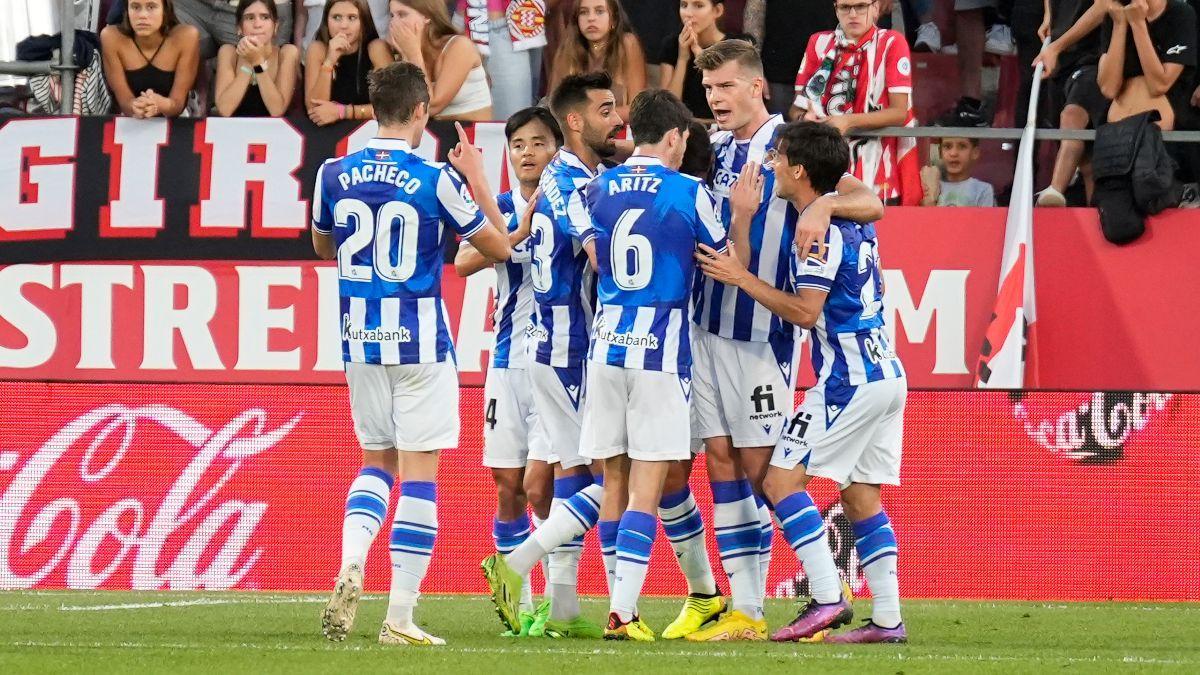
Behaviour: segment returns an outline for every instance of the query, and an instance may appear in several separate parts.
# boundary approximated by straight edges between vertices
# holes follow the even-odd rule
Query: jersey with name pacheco
[[[723,252],[726,247],[726,232],[715,210],[714,197],[700,181],[670,169],[654,158],[634,156],[624,164],[606,171],[583,189],[583,200],[590,216],[593,229],[582,240],[594,239],[598,264],[598,304],[589,356],[592,361],[620,367],[690,375],[692,362],[688,313],[696,269],[694,256],[698,242]]]
[[[833,217],[825,239],[827,247],[823,257],[816,243],[805,257],[793,248],[791,259],[792,281],[795,290],[814,289],[828,292],[822,311],[810,332],[813,369],[818,378],[817,386],[825,387],[827,404],[844,408],[857,386],[877,381],[905,377],[904,369],[892,346],[884,324],[883,286],[875,226]]]
[[[464,237],[472,236],[488,225],[456,172],[446,164],[427,161],[413,153],[407,141],[375,138],[360,152],[327,161],[317,171],[313,205],[313,229],[335,238],[340,300],[340,324],[345,362],[391,365],[433,363],[455,358],[441,289],[444,247],[449,230]]]
[[[491,358],[491,368],[523,369],[526,364],[526,344],[533,317],[533,293],[530,272],[530,260],[529,239],[513,247],[510,260],[494,265],[496,276],[493,322],[495,342]],[[500,212],[504,217],[510,232],[517,230],[528,203],[517,190],[499,194],[496,199]],[[472,247],[469,242],[463,241],[460,246],[464,248]]]
[[[596,176],[574,153],[563,147],[543,171],[539,185],[542,193],[532,218],[530,239],[532,284],[534,289],[535,317],[529,346],[536,362],[556,367],[578,367],[586,357],[594,308],[594,274],[582,245],[582,235],[591,225],[578,191]]]
[[[722,337],[743,341],[772,342],[781,354],[791,354],[795,328],[755,301],[745,292],[705,277],[697,271],[693,320],[699,328]],[[774,171],[760,167],[764,179],[763,190],[764,200],[754,215],[750,227],[750,270],[764,281],[781,290],[787,288],[790,252],[794,238],[798,213],[792,204],[774,194]],[[744,165],[750,161],[761,163],[767,151],[773,148],[776,129],[785,124],[783,116],[773,115],[746,141],[736,141],[730,131],[720,131],[711,136],[714,159],[712,175],[713,191],[722,222],[731,226],[730,191]]]

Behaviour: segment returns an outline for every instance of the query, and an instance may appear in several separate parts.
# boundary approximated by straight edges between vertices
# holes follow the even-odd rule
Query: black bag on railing
[[[1098,127],[1092,155],[1093,172],[1096,183],[1093,201],[1100,212],[1102,231],[1111,243],[1126,243],[1134,240],[1144,234],[1144,216],[1156,214],[1169,207],[1178,205],[1182,195],[1182,187],[1175,174],[1177,166],[1168,153],[1159,128],[1154,122],[1161,118],[1156,110]]]

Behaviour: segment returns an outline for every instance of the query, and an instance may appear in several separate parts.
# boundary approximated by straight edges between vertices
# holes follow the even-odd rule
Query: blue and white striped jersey
[[[777,343],[780,354],[790,354],[795,329],[740,290],[709,279],[697,271],[694,320],[701,329],[726,338],[744,341]],[[765,199],[753,218],[750,230],[751,257],[749,269],[766,282],[780,289],[787,289],[790,252],[794,238],[798,213],[791,203],[774,194],[774,172],[763,167]],[[736,141],[730,131],[718,131],[711,138],[714,157],[712,188],[723,223],[730,224],[729,192],[746,161],[762,162],[765,153],[773,147],[776,129],[786,123],[781,115],[773,115],[748,141]]]
[[[665,167],[657,158],[634,156],[624,164],[606,171],[583,189],[583,201],[590,215],[593,231],[584,235],[583,242],[594,238],[599,271],[597,311],[589,356],[592,361],[620,367],[690,375],[692,362],[688,313],[696,267],[694,255],[698,242],[722,251],[726,249],[726,232],[716,211],[713,196],[701,182]]]
[[[817,385],[825,388],[827,404],[844,407],[853,395],[855,387],[871,382],[905,377],[904,369],[893,348],[884,325],[883,310],[883,289],[875,225],[834,218],[827,233],[825,257],[820,256],[816,243],[804,258],[794,249],[790,257],[792,284],[797,291],[807,288],[827,291],[828,295],[820,316],[811,331],[813,368],[818,377]]]
[[[525,367],[528,334],[534,314],[533,287],[530,273],[531,263],[529,239],[514,247],[509,261],[495,265],[497,280],[493,320],[495,335],[495,346],[493,350],[491,367],[521,369]],[[498,195],[497,200],[499,208],[506,219],[510,232],[516,230],[528,204],[517,189]]]
[[[325,162],[318,170],[314,190],[312,227],[318,232],[333,236],[336,242],[344,361],[388,365],[440,362],[455,356],[441,291],[446,224],[457,234],[468,238],[488,225],[456,172],[448,165],[426,161],[413,153],[408,143],[402,140],[374,138],[361,151]]]
[[[581,365],[587,352],[594,307],[594,274],[582,245],[582,235],[591,225],[579,193],[580,189],[596,176],[574,153],[562,147],[543,171],[540,181],[541,197],[532,220],[530,241],[532,259],[531,272],[536,314],[530,347],[537,362],[556,367],[575,367]]]

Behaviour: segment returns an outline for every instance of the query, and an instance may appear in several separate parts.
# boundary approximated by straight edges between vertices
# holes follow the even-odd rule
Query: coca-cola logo
[[[128,565],[130,587],[137,590],[174,589],[228,589],[240,583],[263,553],[246,547],[267,510],[267,503],[226,497],[221,491],[246,461],[277,445],[303,417],[301,412],[274,429],[267,429],[267,412],[249,408],[215,431],[180,410],[161,405],[129,406],[116,404],[99,407],[66,424],[18,467],[19,452],[0,452],[0,472],[15,472],[0,498],[0,589],[32,588],[65,565],[65,584],[71,588],[97,588]],[[159,489],[147,481],[134,489],[110,488],[122,464],[143,462],[148,468],[180,459],[162,455],[179,451],[176,446],[163,442],[160,437],[177,440],[191,455],[157,504],[150,502]],[[86,524],[85,513],[99,510],[82,506],[80,497],[93,498],[111,492],[114,499]],[[76,470],[47,480],[55,467],[77,461]],[[33,513],[48,492],[53,498]],[[147,441],[154,424],[155,442]],[[183,542],[168,547],[168,540]]]
[[[1022,426],[1028,437],[1040,446],[1057,455],[1087,463],[1105,463],[1117,461],[1123,457],[1125,444],[1134,433],[1145,428],[1155,414],[1165,409],[1173,395],[1168,393],[1100,392],[1089,393],[1073,407],[1055,410],[1036,405],[1024,392],[1013,394],[1013,416]]]

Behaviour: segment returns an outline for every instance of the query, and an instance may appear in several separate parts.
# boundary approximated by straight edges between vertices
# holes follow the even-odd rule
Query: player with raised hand
[[[452,341],[441,296],[442,255],[448,230],[467,238],[480,253],[494,261],[507,261],[511,253],[506,224],[488,187],[480,151],[468,143],[460,127],[460,142],[449,156],[479,199],[478,207],[455,171],[444,164],[425,161],[412,152],[428,121],[429,92],[422,70],[408,63],[392,63],[369,74],[369,94],[380,129],[363,150],[325,162],[317,171],[314,190],[312,233],[314,249],[324,259],[337,259],[343,351],[354,429],[363,450],[363,470],[350,486],[344,518],[342,562],[334,591],[322,617],[323,632],[330,640],[343,640],[353,627],[368,550],[384,521],[395,475],[403,479],[391,535],[392,584],[387,613],[378,637],[380,644],[441,646],[445,642],[419,628],[411,619],[437,534],[436,485],[438,450],[459,445],[458,380]]]
[[[791,291],[781,290],[748,271],[737,257],[703,246],[697,257],[707,277],[740,289],[784,321],[810,329],[812,365],[819,381],[804,397],[774,450],[764,484],[785,534],[810,580],[812,597],[793,622],[771,636],[776,641],[817,640],[839,643],[905,642],[908,636],[901,620],[896,572],[897,541],[881,502],[881,484],[898,485],[907,386],[904,370],[891,345],[884,325],[883,288],[876,233],[873,224],[836,218],[820,246],[795,250],[789,258]],[[849,148],[838,131],[818,123],[794,122],[779,129],[776,151],[769,152],[764,164],[774,170],[774,192],[802,210],[835,187],[849,158]],[[855,546],[873,596],[873,615],[867,625],[840,635],[828,635],[828,630],[849,622],[854,613],[843,593],[821,515],[805,488],[813,475],[831,479],[840,486],[842,506],[854,530]]]
[[[549,518],[508,556],[492,555],[482,565],[500,618],[510,630],[520,631],[519,602],[524,577],[540,558],[550,555],[547,592],[551,600],[551,618],[546,625],[547,636],[600,637],[604,629],[582,618],[577,592],[578,567],[585,532],[596,525],[601,516],[602,485],[593,478],[588,459],[579,454],[584,384],[584,363],[590,338],[594,300],[594,272],[581,237],[592,226],[577,191],[596,176],[602,159],[616,154],[616,138],[624,124],[617,114],[609,76],[603,72],[566,77],[550,96],[550,107],[564,134],[565,144],[543,172],[540,184],[542,196],[533,215],[531,241],[536,320],[532,333],[533,362],[529,364],[533,403],[555,459],[554,504]],[[615,556],[606,555],[606,566],[610,569]],[[605,531],[601,532],[602,548],[607,549]]]
[[[465,277],[494,265],[496,273],[496,299],[493,317],[496,339],[485,383],[484,466],[489,467],[497,487],[497,511],[492,529],[497,552],[507,555],[527,539],[532,529],[525,505],[531,505],[536,525],[548,518],[553,477],[548,445],[533,406],[527,367],[527,336],[532,325],[534,303],[528,240],[514,246],[510,260],[496,264],[464,241],[455,259],[456,272]],[[528,232],[542,172],[562,144],[562,132],[550,112],[543,107],[528,107],[513,114],[505,124],[509,160],[519,186],[496,197],[502,213],[507,217],[510,231]],[[520,598],[520,627],[516,636],[542,636],[550,605],[548,599],[534,608],[527,577]]]
[[[714,522],[721,559],[729,579],[733,610],[712,624],[687,636],[689,640],[767,639],[762,609],[773,530],[768,504],[761,499],[761,483],[791,402],[796,380],[795,327],[776,316],[739,289],[700,276],[697,285],[694,320],[699,329],[693,336],[693,434],[704,441],[714,503]],[[726,39],[707,48],[696,58],[708,101],[720,130],[713,135],[713,191],[723,220],[734,232],[738,219],[746,220],[747,243],[735,250],[745,266],[756,276],[776,288],[787,287],[789,251],[795,242],[805,247],[823,238],[831,214],[871,221],[882,216],[882,204],[868,187],[847,174],[837,183],[838,194],[823,196],[802,213],[772,192],[773,174],[765,172],[766,193],[747,210],[733,211],[729,189],[748,162],[759,162],[772,147],[775,129],[785,123],[781,116],[769,114],[761,97],[765,83],[759,54],[749,42]]]
[[[727,241],[710,192],[699,180],[678,173],[686,145],[691,113],[671,92],[651,89],[636,96],[629,111],[636,153],[623,164],[604,172],[583,190],[583,201],[591,217],[592,230],[583,234],[583,242],[593,241],[598,268],[598,305],[590,351],[581,450],[586,457],[604,461],[606,482],[604,507],[620,505],[615,568],[606,638],[652,641],[655,635],[637,616],[637,607],[657,527],[657,511],[671,462],[691,459],[690,401],[691,365],[689,311],[697,242],[723,251]]]

